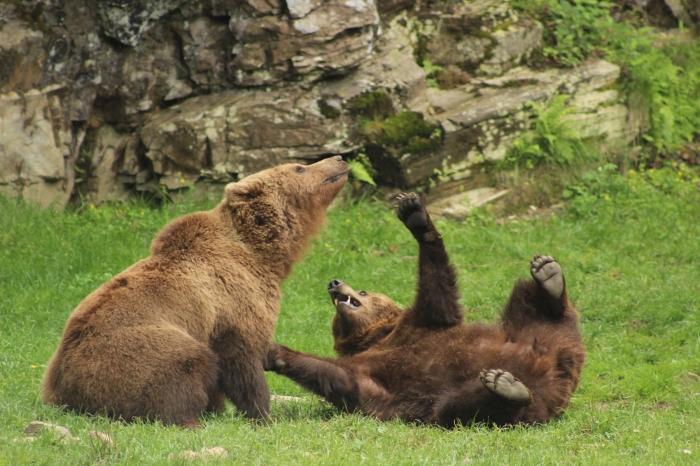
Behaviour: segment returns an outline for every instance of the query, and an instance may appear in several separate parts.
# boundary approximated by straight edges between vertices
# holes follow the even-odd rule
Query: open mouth
[[[336,308],[342,305],[348,307],[353,310],[355,310],[362,306],[362,305],[358,300],[351,296],[340,293],[337,293],[332,297],[334,305],[336,306]]]
[[[344,175],[347,175],[348,171],[347,169],[346,171],[340,172],[325,179],[322,184],[332,184],[336,182],[341,179]]]

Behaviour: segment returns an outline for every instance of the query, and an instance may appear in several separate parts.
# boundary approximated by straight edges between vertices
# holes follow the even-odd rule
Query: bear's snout
[[[343,282],[339,280],[332,280],[328,285],[328,289],[329,291],[334,289],[337,288],[343,284]]]

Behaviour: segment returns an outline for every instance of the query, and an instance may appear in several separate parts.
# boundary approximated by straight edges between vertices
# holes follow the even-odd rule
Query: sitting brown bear
[[[129,421],[139,417],[198,428],[200,412],[225,410],[225,396],[248,418],[268,417],[270,397],[262,363],[273,335],[279,310],[280,284],[303,253],[308,241],[324,223],[326,209],[347,180],[348,166],[339,155],[311,165],[287,164],[266,170],[226,186],[224,200],[211,211],[191,214],[175,220],[156,236],[151,247],[151,255],[122,272],[90,294],[70,316],[58,349],[50,361],[43,380],[43,397],[45,402],[87,412],[104,414]]]
[[[567,405],[578,384],[586,354],[578,326],[578,314],[568,301],[562,269],[550,256],[537,255],[531,263],[532,280],[517,281],[498,323],[463,325],[463,311],[459,304],[455,270],[451,266],[440,235],[415,194],[399,196],[398,214],[419,244],[419,280],[415,303],[403,311],[386,296],[355,290],[339,281],[330,282],[329,292],[337,310],[332,326],[336,350],[340,357],[334,360],[300,353],[274,343],[268,353],[266,368],[285,376],[326,399],[339,409],[364,412],[383,420],[396,418],[437,424],[449,428],[459,423],[482,422],[500,425],[543,423],[561,412]]]

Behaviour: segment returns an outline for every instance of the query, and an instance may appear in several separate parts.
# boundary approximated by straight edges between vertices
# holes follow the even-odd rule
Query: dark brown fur
[[[437,424],[448,428],[460,423],[483,422],[501,425],[542,423],[560,413],[567,405],[578,384],[585,359],[585,352],[578,326],[578,315],[568,300],[562,274],[562,294],[555,299],[535,280],[521,280],[516,283],[499,321],[492,324],[463,325],[455,272],[451,266],[441,238],[425,210],[414,197],[413,204],[404,201],[399,207],[399,215],[419,243],[419,270],[418,291],[413,305],[403,312],[385,296],[355,291],[341,282],[333,281],[329,286],[338,311],[333,321],[333,331],[339,358],[334,360],[300,353],[274,343],[269,352],[265,367],[288,377],[341,409],[364,412],[383,420],[395,418]],[[483,369],[500,369],[510,372],[529,389],[531,397],[528,406],[519,405],[494,394],[486,388],[478,376]],[[343,300],[356,305],[353,313]]]
[[[44,402],[90,413],[100,413],[129,421],[138,418],[156,419],[183,426],[199,426],[198,416],[204,411],[224,411],[226,397],[248,418],[267,417],[269,410],[269,392],[261,362],[272,338],[279,310],[280,284],[303,253],[309,239],[324,225],[326,208],[342,187],[347,177],[347,164],[336,157],[306,167],[296,164],[281,165],[227,185],[224,199],[214,210],[187,215],[172,222],[153,240],[150,257],[136,263],[90,294],[70,316],[58,349],[49,363],[43,382]]]

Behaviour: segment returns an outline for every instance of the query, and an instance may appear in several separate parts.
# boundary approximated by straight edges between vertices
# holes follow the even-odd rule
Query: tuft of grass
[[[533,216],[500,222],[486,213],[463,222],[436,220],[458,274],[467,322],[495,319],[517,278],[528,276],[528,260],[536,253],[550,253],[563,264],[570,296],[579,310],[588,359],[579,388],[565,414],[545,425],[528,428],[494,429],[484,426],[463,427],[451,431],[399,422],[380,423],[368,417],[337,412],[285,379],[270,373],[268,379],[272,393],[304,397],[300,403],[273,402],[271,425],[263,427],[239,418],[232,407],[223,415],[203,417],[204,430],[191,431],[145,423],[125,424],[98,417],[68,413],[42,404],[39,385],[46,363],[55,350],[67,318],[75,306],[100,283],[147,255],[152,236],[168,222],[185,213],[212,207],[191,202],[151,208],[137,202],[84,209],[80,213],[43,211],[23,203],[0,198],[0,375],[0,464],[184,464],[171,453],[220,446],[229,451],[225,457],[195,460],[204,464],[484,464],[493,462],[523,464],[697,464],[700,406],[700,359],[700,286],[697,279],[700,261],[700,199],[694,175],[678,175],[680,165],[661,170],[601,176],[598,180],[576,182],[589,190],[586,209],[574,208],[546,218]],[[402,305],[410,304],[415,292],[417,247],[412,237],[384,204],[369,200],[330,211],[328,226],[285,284],[276,340],[298,350],[333,356],[330,322],[334,311],[325,289],[328,281],[339,278],[354,287],[388,294]],[[16,441],[26,423],[38,419],[66,426],[82,440],[65,443],[45,433],[33,442]],[[88,439],[91,429],[106,432],[115,440],[111,448]],[[577,194],[571,197],[572,205],[585,196]]]

